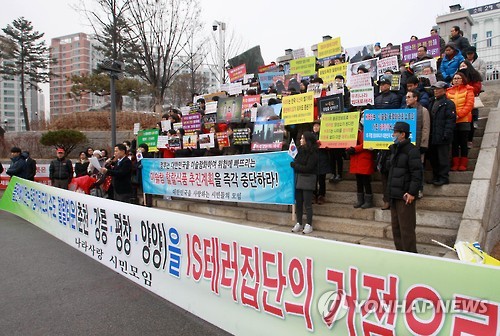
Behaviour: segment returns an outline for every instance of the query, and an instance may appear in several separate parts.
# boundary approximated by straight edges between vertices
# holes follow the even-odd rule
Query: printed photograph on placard
[[[168,139],[168,147],[173,150],[181,149],[182,148],[181,144],[181,140],[180,136],[175,135],[173,136],[169,136]]]
[[[255,122],[254,126],[254,130],[252,136],[251,146],[251,150],[255,152],[272,151],[278,151],[282,149],[285,129],[284,128],[284,120],[271,120],[269,121],[259,121]]]
[[[205,134],[200,134],[199,137],[199,144],[200,148],[204,148],[208,149],[210,148],[214,148],[215,144],[215,134],[213,133],[209,133]]]
[[[198,134],[194,133],[188,133],[190,134],[185,134],[182,139],[183,143],[183,147],[184,149],[189,148],[197,148],[198,136]]]
[[[219,99],[217,109],[217,123],[241,122],[242,102],[242,96],[236,97],[231,97]]]

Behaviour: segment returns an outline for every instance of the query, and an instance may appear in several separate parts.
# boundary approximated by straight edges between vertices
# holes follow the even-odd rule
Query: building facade
[[[8,132],[13,131],[22,131],[26,130],[22,106],[21,95],[21,83],[19,77],[9,79],[3,79],[0,82],[0,99],[1,103],[0,108],[1,123],[3,128]],[[26,91],[25,98],[29,119],[32,121],[39,116],[39,93],[35,88],[31,88]],[[1,62],[9,62],[4,60]]]
[[[77,97],[71,93],[71,88],[73,84],[71,81],[71,75],[82,75],[89,74],[95,69],[100,58],[100,54],[95,48],[96,42],[90,35],[83,33],[78,33],[55,38],[51,39],[51,57],[56,59],[57,63],[50,69],[57,75],[50,80],[50,115],[54,116],[81,111],[85,111],[94,106],[102,105],[104,99],[89,93]]]

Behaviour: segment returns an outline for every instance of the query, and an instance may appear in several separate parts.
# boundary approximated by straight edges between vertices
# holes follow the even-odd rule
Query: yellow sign
[[[318,76],[322,79],[325,84],[334,82],[335,80],[335,76],[337,75],[341,75],[345,78],[346,78],[348,63],[343,63],[332,66],[327,66],[329,67],[319,69],[319,71]]]
[[[299,74],[302,76],[307,76],[314,75],[316,72],[316,57],[312,56],[310,57],[306,57],[293,60],[290,61],[290,74]]]
[[[343,113],[323,114],[321,120],[321,126],[319,139],[321,143],[321,148],[347,148],[352,146],[356,146],[360,112],[353,112],[349,113]]]
[[[288,96],[283,97],[282,116],[285,121],[285,125],[298,124],[306,123],[314,121],[314,93],[315,92],[311,91],[306,93]]]
[[[335,55],[341,54],[342,50],[341,49],[341,42],[340,37],[338,37],[320,43],[316,46],[318,46],[318,58],[320,59]]]

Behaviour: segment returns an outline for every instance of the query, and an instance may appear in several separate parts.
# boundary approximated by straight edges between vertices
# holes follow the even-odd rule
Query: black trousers
[[[316,189],[314,193],[314,195],[319,196],[325,196],[326,194],[326,174],[318,174],[317,177]]]
[[[361,193],[372,194],[371,181],[371,175],[359,174],[355,174],[356,177],[357,193]]]
[[[442,145],[431,145],[429,149],[428,156],[432,167],[433,173],[433,180],[440,180],[448,182],[449,181],[450,159],[449,155],[450,149],[450,144],[444,144]]]
[[[468,143],[467,145],[469,133],[471,131],[465,130],[467,131],[459,131],[455,130],[452,145],[452,157],[468,157]]]
[[[346,151],[342,148],[335,148],[330,150],[330,159],[332,170],[333,176],[337,175],[342,176],[343,172],[343,156],[345,152]]]
[[[391,223],[394,243],[397,250],[409,252],[417,253],[415,227],[416,229],[416,210],[415,201],[407,205],[405,201],[401,199],[391,199]]]
[[[305,207],[307,222],[305,223],[312,225],[313,210],[312,205],[313,190],[307,190],[295,189],[296,212],[296,222],[302,225],[303,219],[303,210]]]

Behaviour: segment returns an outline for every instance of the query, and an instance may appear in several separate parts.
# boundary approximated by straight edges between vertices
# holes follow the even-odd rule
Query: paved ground
[[[21,335],[26,336],[37,335],[86,335],[223,335],[227,333],[147,291],[29,223],[9,213],[0,211],[0,335]]]

